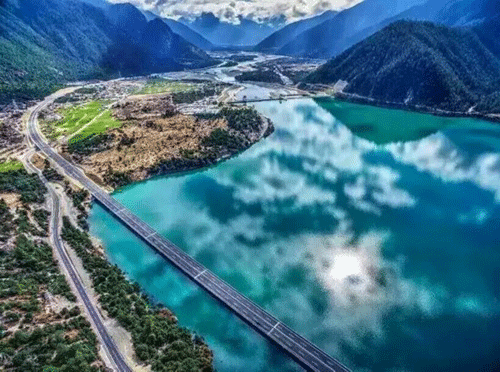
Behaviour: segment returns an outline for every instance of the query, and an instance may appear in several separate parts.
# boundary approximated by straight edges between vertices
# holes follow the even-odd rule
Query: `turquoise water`
[[[261,103],[256,108],[275,122],[276,132],[239,156],[206,171],[174,177],[162,177],[130,186],[116,193],[116,197],[168,238],[281,320],[356,371],[495,371],[500,362],[500,127],[490,123],[457,119],[443,130],[414,141],[396,143],[364,139],[352,133],[340,119],[311,100]],[[203,336],[214,351],[217,370],[223,372],[299,371],[294,363],[178,273],[96,204],[91,213],[91,231],[103,241],[110,258],[146,291],[175,312],[180,323]],[[354,105],[351,110],[372,110],[378,128],[385,118],[377,109]]]
[[[479,120],[470,118],[462,118],[458,120],[451,117],[433,116],[433,115],[393,109],[381,108],[375,108],[371,106],[338,101],[330,98],[321,98],[316,100],[316,103],[331,114],[338,120],[348,127],[350,131],[359,137],[364,138],[377,144],[382,144],[401,141],[409,142],[418,140],[431,134],[450,127],[457,128],[462,128],[481,127],[484,125]]]

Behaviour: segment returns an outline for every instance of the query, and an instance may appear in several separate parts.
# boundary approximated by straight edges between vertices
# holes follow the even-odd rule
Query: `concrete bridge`
[[[325,94],[313,94],[303,93],[301,94],[294,94],[284,95],[276,97],[260,98],[253,98],[238,100],[227,102],[228,104],[233,105],[249,104],[253,103],[273,101],[285,101],[295,99],[312,98],[310,99],[319,98],[332,97]]]

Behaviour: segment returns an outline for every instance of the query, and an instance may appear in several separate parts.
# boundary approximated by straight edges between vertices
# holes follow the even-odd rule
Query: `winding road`
[[[28,136],[31,141],[68,176],[77,181],[89,191],[97,201],[119,220],[144,241],[150,245],[155,251],[174,265],[185,275],[219,301],[231,311],[263,336],[281,348],[305,369],[316,372],[349,372],[349,370],[338,361],[295,332],[228,284],[162,236],[92,181],[78,168],[66,160],[52,149],[39,131],[38,124],[38,115],[40,111],[58,97],[57,93],[47,98],[33,109],[28,121]]]
[[[53,246],[56,248],[60,261],[66,270],[76,290],[80,301],[84,306],[88,316],[99,336],[101,343],[104,347],[107,354],[118,372],[132,372],[132,369],[128,366],[113,340],[108,333],[99,312],[90,299],[82,280],[78,274],[76,269],[64,246],[61,236],[61,231],[60,200],[56,191],[43,175],[41,171],[34,167],[30,160],[28,155],[26,159],[26,165],[29,170],[38,174],[38,175],[49,191],[50,198],[52,202],[51,208],[50,231],[50,238]]]

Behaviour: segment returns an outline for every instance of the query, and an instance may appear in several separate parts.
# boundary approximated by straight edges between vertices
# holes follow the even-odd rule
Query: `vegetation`
[[[44,209],[37,209],[33,211],[33,216],[36,221],[40,227],[41,228],[45,231],[48,232],[49,228],[49,220],[50,212]]]
[[[104,178],[106,183],[110,185],[114,188],[122,187],[123,186],[131,183],[132,179],[128,173],[122,172],[113,171],[112,169],[108,169],[107,173],[106,173]]]
[[[57,122],[51,124],[52,130],[52,136],[57,138],[62,135],[71,135],[79,130],[93,120],[98,115],[102,113],[103,109],[103,104],[100,102],[92,102],[82,105],[60,110],[60,113],[63,118]]]
[[[94,86],[90,86],[85,87],[81,87],[74,91],[74,94],[89,95],[95,94],[99,92],[99,88],[98,88]]]
[[[425,106],[444,110],[466,112],[472,107],[483,113],[500,112],[499,88],[500,84],[500,62],[481,42],[474,31],[466,29],[454,29],[425,22],[402,21],[394,23],[343,53],[320,68],[306,79],[306,82],[328,84],[342,80],[348,82],[345,93],[354,94],[384,102]]]
[[[247,62],[255,60],[255,59],[259,56],[250,54],[250,55],[235,54],[228,57],[231,61],[242,62]]]
[[[45,229],[41,230],[32,224],[29,218],[28,214],[28,210],[20,207],[17,211],[18,218],[15,221],[16,225],[18,226],[17,231],[18,234],[31,234],[32,236],[47,237],[48,235]]]
[[[62,135],[70,137],[70,143],[79,141],[93,135],[104,133],[107,129],[119,127],[121,123],[112,117],[110,110],[106,108],[103,102],[94,101],[83,105],[61,110],[63,119],[50,124],[51,130],[51,137],[56,138]]]
[[[231,134],[226,130],[219,128],[214,129],[209,136],[203,139],[202,144],[208,147],[213,147],[226,149],[230,151],[237,151],[241,149],[243,145],[241,138]]]
[[[24,204],[13,211],[9,207],[4,200],[0,198],[0,241],[4,243],[0,249],[0,370],[16,372],[38,372],[42,371],[75,372],[104,372],[103,363],[98,359],[97,341],[89,323],[81,316],[79,308],[74,304],[76,298],[62,274],[54,258],[52,249],[44,240],[34,240],[34,236],[47,237],[50,214],[46,209],[36,208],[32,203],[40,203],[44,201],[45,188],[36,175],[30,175],[23,169],[16,168],[0,173],[0,191],[19,193]]]
[[[0,173],[14,171],[22,169],[23,167],[22,163],[18,161],[9,161],[0,164]]]
[[[0,199],[0,242],[6,242],[9,238],[14,228],[13,217],[4,199]]]
[[[65,178],[64,177],[54,169],[52,168],[48,159],[45,159],[44,164],[44,168],[42,172],[43,176],[49,181],[52,182],[56,182],[61,181]]]
[[[235,61],[227,61],[220,66],[220,67],[225,68],[229,68],[233,67],[238,66],[239,63]]]
[[[261,68],[254,71],[246,71],[239,75],[235,77],[236,80],[241,82],[248,81],[264,82],[271,83],[277,83],[281,84],[283,82],[279,74],[278,74],[271,69],[265,69]]]
[[[91,135],[77,141],[73,141],[68,143],[68,151],[73,154],[84,155],[89,155],[96,152],[104,151],[108,148],[110,140],[113,138],[112,135],[106,134],[99,134],[95,135]]]
[[[77,142],[89,137],[105,133],[108,129],[120,127],[122,125],[120,121],[116,120],[112,115],[110,110],[105,110],[101,115],[96,118],[93,122],[71,138],[69,142]]]
[[[173,103],[178,104],[186,103],[188,104],[196,102],[203,99],[207,97],[211,97],[219,94],[222,90],[221,86],[217,86],[207,85],[209,86],[204,86],[200,88],[189,91],[181,91],[172,93],[172,99]]]
[[[96,372],[104,370],[95,365],[97,359],[97,342],[88,322],[80,314],[80,309],[76,305],[69,310],[66,306],[59,312],[52,311],[42,313],[45,304],[40,300],[56,295],[64,296],[70,304],[76,300],[65,279],[60,273],[52,253],[52,248],[45,243],[35,243],[24,234],[20,234],[16,237],[14,251],[1,251],[0,258],[0,314],[4,321],[0,334],[0,369],[19,372],[57,371],[63,372]]]
[[[0,365],[10,371],[27,372],[53,371],[62,372],[93,372],[104,371],[103,367],[93,366],[97,359],[97,340],[88,322],[83,316],[77,315],[79,311],[78,306],[69,310],[64,308],[57,316],[61,322],[34,328],[28,331],[20,330],[4,341],[0,341],[0,353],[4,356],[0,360]],[[29,316],[25,315],[25,322],[29,321]]]
[[[176,35],[162,22],[148,22],[138,9],[125,4],[107,8],[92,7],[85,1],[31,0],[3,0],[0,9],[0,96],[0,102],[8,102],[14,99],[31,99],[46,96],[68,81],[79,79],[100,78],[109,78],[120,74],[131,75],[140,75],[208,65],[214,62],[208,55]]]
[[[209,166],[219,161],[222,157],[234,154],[248,147],[258,139],[263,126],[262,118],[255,109],[247,107],[241,108],[223,107],[218,113],[200,114],[194,115],[198,121],[224,119],[227,123],[228,129],[216,128],[209,135],[201,140],[201,147],[197,149],[181,149],[180,152],[181,157],[177,157],[163,160],[160,161],[149,170],[150,175],[163,174],[173,172],[184,171]],[[273,128],[271,124],[264,135],[272,133]]]
[[[186,92],[193,91],[196,87],[192,84],[178,82],[162,79],[155,79],[147,82],[147,84],[136,94],[145,95],[165,93],[171,93]]]
[[[128,282],[121,270],[96,253],[88,234],[72,226],[68,218],[64,216],[63,227],[63,237],[82,259],[85,268],[91,275],[96,292],[100,295],[99,300],[103,308],[125,328],[131,333],[136,355],[140,360],[152,365],[152,370],[156,372],[171,371],[187,372],[198,371],[212,371],[212,357],[211,353],[203,341],[198,337],[194,337],[186,330],[178,326],[174,317],[166,310],[152,304],[148,298],[140,293],[139,287]]]
[[[25,203],[42,203],[45,199],[46,188],[36,174],[28,174],[25,169],[20,169],[18,170],[12,170],[0,173],[0,191],[5,192],[14,192],[20,194],[20,200]]]
[[[259,130],[262,124],[262,118],[254,108],[247,107],[243,108],[235,108],[225,107],[220,111],[220,115],[226,119],[228,123],[229,128],[239,131],[254,131]]]

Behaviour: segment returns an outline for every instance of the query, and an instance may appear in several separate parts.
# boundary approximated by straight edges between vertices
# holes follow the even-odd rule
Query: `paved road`
[[[78,294],[86,309],[91,321],[98,332],[102,343],[116,368],[117,372],[132,372],[132,369],[128,366],[113,340],[109,335],[103,323],[103,321],[98,311],[90,300],[82,281],[66,251],[60,235],[60,224],[61,220],[60,215],[60,200],[56,192],[41,172],[32,165],[28,158],[27,165],[30,170],[37,173],[49,191],[52,202],[52,207],[50,225],[50,232],[52,241],[56,248],[59,256],[71,279],[78,292]]]
[[[83,172],[58,154],[49,146],[39,131],[37,121],[39,111],[53,100],[54,96],[48,98],[37,106],[32,112],[28,122],[29,137],[34,144],[50,158],[70,177],[76,180],[89,190],[95,199],[132,231],[192,280],[262,335],[280,347],[302,366],[308,370],[316,372],[349,372],[349,370],[339,362],[299,335],[208,270],[195,260],[155,231],[147,224],[85,176]]]

